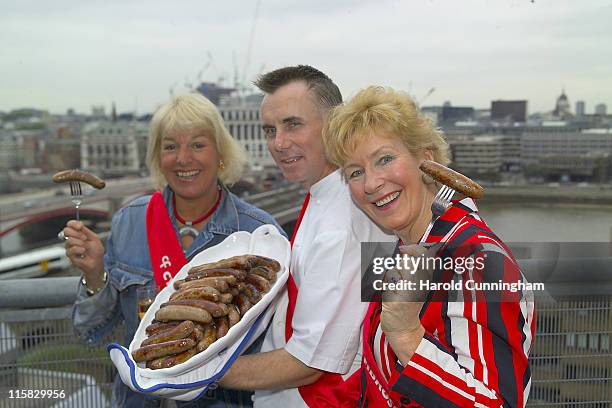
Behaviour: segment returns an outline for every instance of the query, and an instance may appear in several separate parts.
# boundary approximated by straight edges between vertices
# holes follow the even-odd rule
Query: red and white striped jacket
[[[535,313],[532,293],[527,291],[509,294],[500,300],[500,293],[463,289],[463,301],[449,301],[439,292],[429,297],[422,308],[420,318],[426,333],[405,368],[399,364],[380,327],[380,306],[369,314],[370,332],[365,334],[367,341],[363,348],[369,347],[384,378],[380,379],[400,399],[394,403],[401,406],[444,407],[524,407],[528,398],[531,380],[528,357],[535,331]],[[445,257],[484,257],[484,267],[465,270],[463,279],[490,282],[525,282],[518,265],[508,249],[493,233],[479,216],[474,201],[468,198],[454,203],[436,222],[424,242],[431,243],[444,242],[437,255]],[[434,276],[434,280],[445,279],[442,275]],[[370,407],[378,405],[370,403]]]

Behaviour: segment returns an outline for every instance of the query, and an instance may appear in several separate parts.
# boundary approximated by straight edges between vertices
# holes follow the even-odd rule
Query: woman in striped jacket
[[[387,88],[371,86],[358,93],[352,100],[333,111],[324,131],[324,138],[329,158],[340,166],[354,201],[381,227],[394,231],[400,239],[399,253],[392,258],[405,261],[385,273],[385,279],[378,280],[377,290],[384,285],[400,298],[388,299],[390,291],[383,293],[382,302],[372,302],[364,323],[362,393],[364,406],[375,407],[415,406],[436,407],[524,407],[530,388],[529,352],[534,334],[534,306],[531,292],[512,254],[481,218],[473,199],[454,200],[447,210],[432,223],[432,203],[437,190],[436,184],[418,169],[423,160],[432,160],[442,164],[449,163],[449,148],[443,137],[420,112],[408,95]]]

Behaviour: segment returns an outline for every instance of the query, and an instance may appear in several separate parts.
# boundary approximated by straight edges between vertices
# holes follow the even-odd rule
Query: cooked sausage
[[[209,323],[212,321],[212,317],[209,312],[201,308],[191,306],[179,305],[171,305],[160,308],[155,315],[156,320],[165,321],[172,321],[177,320],[181,321],[186,320],[190,320],[194,322]]]
[[[241,293],[239,293],[235,298],[235,303],[238,307],[240,312],[240,316],[244,316],[247,311],[253,306],[251,302],[250,302],[245,294]]]
[[[181,287],[180,286],[186,283],[186,280],[184,279],[174,280],[173,285],[174,289],[177,290]]]
[[[249,270],[249,274],[253,274],[258,275],[262,277],[271,282],[274,282],[276,279],[276,273],[271,270],[270,268],[263,266],[259,266],[252,268]]]
[[[84,182],[88,184],[97,189],[101,189],[105,187],[105,182],[101,179],[94,175],[77,169],[73,169],[71,170],[67,170],[61,171],[57,173],[53,176],[53,181],[56,183],[68,182],[73,181],[79,181]]]
[[[254,259],[252,255],[241,255],[239,256],[235,256],[228,258],[223,259],[219,261],[200,265],[194,267],[187,273],[190,274],[197,273],[206,270],[223,268],[244,269],[248,269],[255,265],[254,263]]]
[[[229,310],[228,317],[229,325],[230,329],[232,327],[239,322],[240,318],[240,314],[238,309],[236,305],[230,304],[232,305],[228,305]]]
[[[145,332],[150,336],[154,335],[156,333],[170,329],[174,328],[175,327],[181,323],[177,321],[171,321],[169,322],[155,322],[151,324],[145,328]]]
[[[276,273],[281,270],[280,269],[280,263],[277,261],[273,259],[264,256],[258,255],[250,255],[254,258],[252,262],[254,267],[255,266],[262,266],[267,268],[271,270],[275,273]]]
[[[230,293],[222,293],[220,297],[220,302],[227,304],[229,304],[231,303],[233,299],[233,295]]]
[[[204,336],[204,330],[203,326],[199,325],[200,324],[195,324],[194,330],[192,334],[193,335],[196,342],[196,345]]]
[[[256,266],[265,266],[277,273],[280,269],[280,263],[273,259],[258,255],[241,255],[239,256],[235,256],[215,262],[199,265],[191,269],[188,273],[191,274],[200,272],[206,270],[222,268],[227,268],[247,270]]]
[[[231,276],[235,277],[237,281],[242,281],[246,276],[246,271],[238,269],[226,268],[220,268],[216,269],[212,269],[206,270],[191,274],[186,278],[186,281],[190,281],[196,279],[210,277],[218,277]]]
[[[224,337],[227,333],[229,329],[229,322],[227,317],[223,316],[215,320],[216,330],[217,328],[217,334],[216,332],[217,339]]]
[[[195,346],[195,342],[190,339],[179,339],[181,340],[176,340],[144,346],[132,352],[132,356],[136,362],[148,361],[157,358],[180,353]]]
[[[220,280],[226,282],[230,287],[236,285],[238,281],[235,276],[217,276],[215,277],[201,277],[196,280],[198,281],[213,280]]]
[[[166,368],[164,367],[163,366],[163,362],[166,357],[162,357],[160,358],[154,359],[146,362],[146,367],[150,369],[157,369]]]
[[[222,303],[212,302],[207,300],[201,299],[176,299],[168,302],[162,303],[160,311],[167,307],[174,306],[184,306],[193,307],[205,310],[213,317],[217,317],[224,316],[228,314],[228,308],[226,304]]]
[[[245,282],[251,284],[257,288],[260,292],[266,293],[270,288],[270,282],[265,278],[261,276],[253,274],[248,274],[245,279]]]
[[[179,354],[163,357],[153,360],[147,362],[147,368],[154,369],[168,368],[184,362],[196,354],[196,348],[194,347]]]
[[[247,297],[252,304],[256,304],[260,301],[262,297],[262,293],[253,285],[249,283],[247,283],[244,288],[243,292]]]
[[[203,299],[215,302],[219,302],[220,293],[218,290],[209,286],[204,286],[200,287],[196,287],[188,289],[182,289],[174,293],[170,296],[170,300],[189,299]]]
[[[211,324],[204,327],[204,338],[197,344],[196,348],[197,354],[207,349],[210,345],[216,341],[216,335],[217,331],[214,325]]]
[[[429,175],[437,181],[450,187],[468,197],[478,199],[483,196],[484,190],[482,186],[465,176],[434,161],[425,160],[420,164],[419,168],[425,173]]]
[[[226,292],[230,284],[227,279],[215,278],[200,278],[202,279],[188,281],[180,280],[175,282],[175,290],[176,289],[191,289],[191,288],[207,286],[217,289],[220,292]],[[232,285],[236,282],[234,277],[228,277],[233,279]],[[178,285],[176,285],[178,281]]]
[[[161,343],[166,342],[172,340],[176,340],[186,338],[190,336],[194,329],[194,323],[188,320],[181,323],[175,327],[159,332],[152,336],[146,339],[141,343],[141,347],[147,345]]]

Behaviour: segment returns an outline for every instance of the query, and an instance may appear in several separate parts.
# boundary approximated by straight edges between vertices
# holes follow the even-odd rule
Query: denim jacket
[[[83,285],[79,285],[77,296],[73,311],[73,322],[76,332],[90,345],[95,344],[111,331],[116,324],[123,320],[124,324],[123,344],[127,347],[132,340],[139,323],[136,300],[136,289],[140,286],[155,286],[147,241],[146,222],[146,212],[151,196],[145,196],[135,200],[117,212],[113,217],[110,235],[106,243],[106,250],[104,258],[104,267],[109,276],[104,288],[94,296],[88,296]],[[229,235],[237,231],[252,231],[264,224],[274,224],[282,234],[286,235],[273,218],[267,213],[241,200],[224,188],[223,194],[219,207],[185,253],[188,262],[203,249],[219,244]],[[179,237],[177,221],[174,215],[171,189],[167,186],[163,192],[163,197],[176,233]]]

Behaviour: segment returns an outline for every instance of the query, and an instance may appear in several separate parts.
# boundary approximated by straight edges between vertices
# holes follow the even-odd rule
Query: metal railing
[[[612,296],[591,297],[587,300],[567,300],[562,302],[538,305],[536,321],[537,322],[536,335],[530,358],[532,373],[532,386],[528,406],[537,407],[587,407],[608,408],[612,406]]]
[[[0,406],[9,408],[18,407],[105,407],[110,406],[112,386],[115,370],[103,345],[96,347],[88,347],[77,339],[72,328],[71,306],[52,308],[4,311],[0,312]]]
[[[106,342],[96,347],[87,347],[75,337],[72,327],[70,306],[52,308],[6,311],[0,312],[0,407],[48,407],[53,406],[104,407],[110,404],[112,383],[115,372],[104,346]],[[584,407],[612,408],[612,297],[603,297],[587,301],[568,301],[537,305],[537,333],[531,352],[532,383],[528,407]],[[64,391],[65,397],[61,399],[35,399],[9,398],[18,390],[53,390]],[[120,338],[117,331],[114,338]]]

